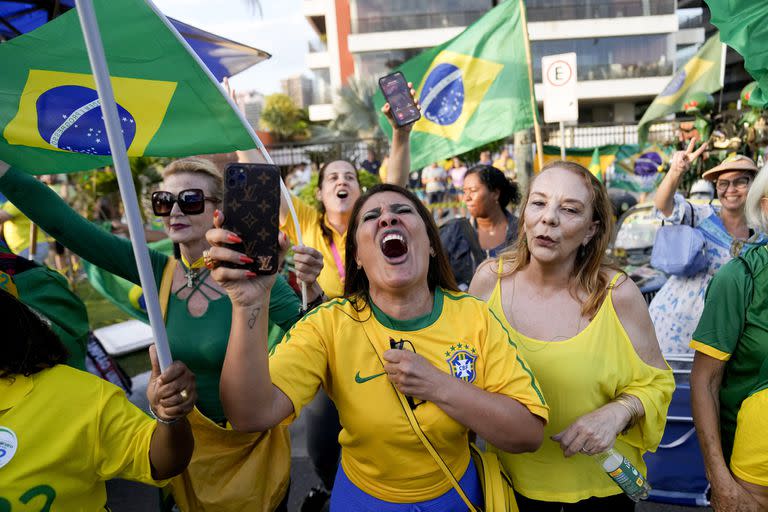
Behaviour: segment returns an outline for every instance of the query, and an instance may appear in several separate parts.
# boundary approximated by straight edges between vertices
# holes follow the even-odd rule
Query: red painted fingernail
[[[234,234],[231,233],[227,235],[227,240],[234,243],[242,243],[242,239],[238,236]]]
[[[246,271],[245,276],[248,278],[252,278],[257,277],[257,274],[251,271]]]
[[[217,209],[215,209],[214,212],[214,219],[218,219],[219,214],[219,210]]]
[[[249,264],[254,262],[255,261],[251,258],[244,255],[241,255],[239,258],[242,263]]]

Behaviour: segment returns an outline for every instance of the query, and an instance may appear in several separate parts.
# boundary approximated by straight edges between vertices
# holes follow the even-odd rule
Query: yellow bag
[[[280,425],[268,431],[259,433],[246,433],[220,427],[194,408],[188,416],[196,442],[190,464],[182,474],[172,479],[170,485],[173,497],[182,512],[226,512],[235,511],[272,512],[280,504],[288,489],[290,473],[290,441],[288,427]]]
[[[480,450],[473,442],[470,446],[470,453],[478,472],[485,502],[484,512],[499,512],[503,511],[518,512],[518,508],[515,497],[511,480],[504,469],[495,453]]]

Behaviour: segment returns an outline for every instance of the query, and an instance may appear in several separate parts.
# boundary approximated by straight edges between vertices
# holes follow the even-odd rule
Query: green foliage
[[[506,144],[506,138],[504,138],[470,150],[458,156],[462,162],[463,162],[469,167],[475,164],[479,161],[480,153],[484,151],[488,151],[492,154],[500,150]]]
[[[260,125],[274,135],[280,140],[288,140],[296,138],[300,138],[308,136],[308,117],[306,112],[298,107],[288,95],[279,93],[266,96],[263,110],[261,114]]]
[[[363,139],[382,137],[383,135],[378,122],[378,114],[373,102],[373,96],[376,91],[376,84],[372,79],[352,77],[347,83],[338,90],[334,105],[337,117],[329,123],[330,128],[343,135],[352,136]]]
[[[320,203],[316,198],[316,192],[318,189],[318,181],[319,173],[313,172],[309,183],[299,192],[298,197],[307,204],[317,209],[320,207]],[[364,192],[375,184],[382,183],[379,177],[364,170],[358,170],[357,176],[362,190]]]

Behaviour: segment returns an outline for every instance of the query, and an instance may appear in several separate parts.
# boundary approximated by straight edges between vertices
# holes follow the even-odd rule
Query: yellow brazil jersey
[[[382,352],[390,349],[390,340],[409,340],[404,349],[413,349],[441,370],[490,392],[506,395],[524,404],[530,411],[546,420],[549,412],[535,379],[502,325],[483,302],[465,294],[444,291],[438,288],[435,293],[433,311],[426,316],[407,321],[395,320],[376,308],[356,308],[346,299],[332,300],[312,311],[289,331],[270,359],[271,381],[291,399],[297,416],[322,385],[337,407],[343,429],[339,437],[342,448],[342,466],[349,479],[362,490],[379,499],[400,503],[411,503],[439,497],[452,487],[411,428],[371,342]],[[468,429],[455,421],[431,402],[416,406],[415,413],[420,425],[455,475],[463,475],[469,463]]]
[[[512,328],[504,314],[501,301],[501,288],[499,280],[489,300],[489,307],[507,327],[513,339],[537,376],[550,406],[550,420],[545,428],[543,444],[536,452],[515,454],[499,452],[500,460],[510,473],[516,490],[530,499],[571,503],[591,497],[604,497],[621,493],[621,489],[610,480],[590,456],[579,454],[565,459],[559,443],[552,440],[552,436],[564,430],[578,418],[599,408],[623,393],[635,395],[644,405],[645,416],[625,434],[619,435],[614,446],[645,475],[647,470],[641,455],[646,451],[654,451],[660,442],[664,429],[667,411],[675,385],[671,369],[662,370],[648,365],[638,356],[613,306],[610,291],[589,325],[572,338],[561,341],[542,341],[527,337]],[[617,274],[610,286],[615,285]]]
[[[14,253],[19,254],[30,246],[30,231],[31,221],[17,208],[9,202],[5,202],[2,206],[1,210],[12,216],[12,219],[3,224],[3,235],[9,247]],[[39,229],[37,237],[38,243],[47,242],[52,239]]]
[[[16,512],[36,512],[47,509],[51,512],[103,511],[106,503],[105,480],[118,477],[161,486],[166,481],[154,481],[151,476],[149,445],[156,423],[127,400],[121,389],[99,378],[64,365],[59,365],[27,377],[18,375],[12,379],[0,379],[0,509]]]
[[[292,196],[292,202],[296,211],[298,222],[302,232],[304,245],[314,248],[322,253],[324,266],[317,280],[327,296],[332,298],[341,296],[343,292],[343,281],[339,267],[343,269],[345,258],[346,233],[340,234],[329,224],[318,210],[308,205],[296,196]],[[297,244],[297,236],[293,220],[289,214],[281,228],[286,234],[293,244]],[[332,234],[333,241],[336,247],[339,260],[337,264],[329,239],[323,235],[320,222],[324,222]]]

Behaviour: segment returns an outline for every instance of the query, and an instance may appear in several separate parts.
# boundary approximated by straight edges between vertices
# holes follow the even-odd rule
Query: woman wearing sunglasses
[[[670,160],[670,169],[657,190],[654,202],[657,216],[668,224],[692,225],[703,232],[709,262],[707,270],[691,277],[671,276],[651,302],[649,310],[663,355],[693,354],[689,343],[703,311],[705,291],[712,277],[722,265],[757,245],[765,244],[768,240],[764,233],[752,231],[747,224],[745,213],[746,196],[757,170],[755,163],[748,157],[740,155],[731,156],[719,165],[704,172],[702,178],[713,182],[720,204],[719,208],[710,204],[695,204],[676,193],[684,176],[691,168],[693,163],[706,149],[706,143],[694,151],[694,140],[685,151],[677,151]]]
[[[392,184],[375,185],[354,203],[347,234],[344,296],[324,303],[290,330],[273,355],[268,357],[265,307],[275,280],[272,276],[248,279],[245,269],[219,267],[212,272],[233,300],[232,330],[222,373],[222,402],[236,430],[259,431],[297,417],[321,385],[337,406],[343,428],[339,438],[343,449],[330,502],[330,512],[467,511],[467,506],[414,432],[394,388],[407,397],[421,427],[472,502],[482,507],[481,485],[467,444],[470,430],[510,452],[533,451],[540,445],[549,410],[535,379],[499,321],[482,301],[458,291],[432,216],[413,193]],[[212,258],[238,265],[242,255],[228,248],[231,233],[221,228],[208,232]]]
[[[232,309],[231,303],[224,290],[213,280],[204,264],[203,252],[209,248],[205,235],[212,225],[223,195],[223,176],[211,161],[198,158],[185,158],[172,163],[164,169],[161,190],[152,194],[152,206],[155,214],[163,219],[165,230],[175,246],[177,257],[173,258],[156,251],[150,251],[150,257],[158,290],[170,286],[165,319],[171,351],[176,359],[183,361],[196,376],[198,393],[197,409],[207,418],[220,425],[225,425],[227,421],[219,397],[219,377],[226,349]],[[136,284],[140,283],[130,241],[103,231],[74,212],[54,193],[27,174],[0,162],[0,191],[33,221],[72,251],[93,264]],[[287,331],[300,317],[300,303],[296,295],[283,278],[278,278],[269,303],[269,322]],[[304,247],[295,249],[303,258],[296,257],[296,263],[309,283],[309,301],[321,296],[323,292],[314,281],[322,264],[319,252]],[[283,427],[274,430],[274,435],[283,437],[287,447],[287,431]],[[186,476],[196,470],[197,461],[194,457]]]

